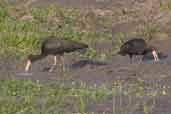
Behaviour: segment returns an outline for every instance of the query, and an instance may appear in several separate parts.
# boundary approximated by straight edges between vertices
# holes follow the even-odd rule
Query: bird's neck
[[[47,56],[43,54],[38,54],[40,55],[33,55],[32,62],[34,62],[42,59]]]
[[[154,51],[150,48],[146,48],[143,53],[144,55],[148,53]]]

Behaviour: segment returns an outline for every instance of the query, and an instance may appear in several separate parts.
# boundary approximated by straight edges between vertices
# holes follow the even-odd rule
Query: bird
[[[156,48],[154,46],[148,45],[144,39],[142,38],[133,38],[127,41],[120,47],[120,51],[117,53],[123,56],[128,55],[129,55],[130,61],[130,63],[132,63],[132,59],[134,55],[145,55],[145,54],[150,52],[150,54],[151,52],[153,56],[155,61],[159,61],[159,59]]]
[[[30,68],[32,63],[38,60],[40,60],[48,56],[49,55],[53,55],[54,57],[54,62],[52,66],[50,67],[49,72],[52,72],[54,68],[57,64],[57,57],[59,57],[62,66],[63,72],[65,71],[64,62],[64,53],[67,53],[80,50],[88,48],[88,45],[86,44],[71,40],[70,40],[67,38],[59,38],[54,36],[51,36],[44,38],[41,44],[41,53],[36,55],[31,55],[33,54],[28,55],[26,64],[25,68],[25,72],[28,72]]]

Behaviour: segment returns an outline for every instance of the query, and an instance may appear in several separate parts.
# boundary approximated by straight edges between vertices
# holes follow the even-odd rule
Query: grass
[[[12,113],[19,114],[35,114],[39,113],[54,114],[62,112],[65,113],[77,113],[84,114],[88,110],[87,107],[92,104],[98,107],[99,104],[103,104],[110,96],[114,96],[108,100],[118,99],[118,95],[121,101],[118,101],[116,105],[114,103],[110,104],[117,108],[122,108],[121,112],[127,112],[133,110],[135,104],[140,103],[144,107],[143,109],[144,113],[149,113],[154,104],[153,102],[149,103],[149,101],[144,102],[143,98],[155,99],[155,97],[162,96],[164,95],[169,96],[170,89],[163,89],[163,86],[158,85],[153,85],[153,86],[146,84],[141,80],[136,83],[132,83],[126,84],[120,81],[115,81],[112,87],[108,87],[104,85],[98,86],[91,86],[81,82],[74,83],[66,82],[61,83],[56,82],[46,83],[41,83],[38,81],[24,80],[20,80],[11,79],[7,80],[1,80],[0,83],[0,114],[8,114]],[[132,100],[128,105],[124,106],[122,102],[122,97],[128,97]],[[138,99],[134,105],[130,103],[135,102],[134,98]],[[166,91],[166,94],[162,94],[162,91]],[[147,92],[149,90],[154,92]]]
[[[125,13],[121,12],[117,14],[118,9],[108,12],[109,14],[106,16],[100,16],[94,12],[100,12],[93,10],[88,11],[88,10],[83,11],[79,9],[75,8],[65,8],[58,5],[51,5],[47,7],[30,7],[30,8],[22,6],[12,5],[9,4],[4,1],[0,1],[0,49],[1,47],[0,54],[1,56],[12,55],[16,55],[21,57],[25,57],[30,53],[38,53],[40,44],[39,41],[43,38],[47,36],[51,36],[64,37],[85,43],[87,43],[90,47],[85,55],[86,57],[93,58],[99,58],[103,55],[110,57],[116,54],[121,44],[125,41],[127,37],[131,37],[140,36],[147,38],[147,39],[153,37],[154,39],[156,33],[160,33],[160,26],[155,22],[149,25],[140,25],[144,28],[137,32],[135,30],[134,33],[124,32],[120,31],[119,33],[114,33],[116,36],[116,38],[112,39],[112,24],[116,22],[117,24],[121,21],[126,22],[130,20],[135,18],[140,21],[145,22],[141,17],[145,18],[143,14],[147,13],[143,10],[136,10],[132,12],[132,9],[127,9]],[[98,53],[94,45],[97,42],[102,42],[104,41],[113,42],[113,40],[118,43],[113,44],[112,51],[107,51],[104,53]],[[160,5],[161,9],[167,7],[169,8],[169,2],[161,2]],[[30,18],[23,19],[23,16],[30,16]],[[102,30],[103,28],[107,29],[107,32]]]
[[[86,28],[82,28],[82,24],[86,24],[84,22],[79,19],[83,16],[83,15],[80,10],[76,9],[65,9],[61,7],[57,6],[53,6],[53,5],[46,8],[39,8],[21,9],[14,6],[6,6],[6,8],[5,5],[1,7],[0,18],[0,34],[1,36],[0,41],[0,45],[1,49],[0,54],[3,55],[10,54],[10,53],[19,55],[22,57],[26,56],[29,53],[37,53],[39,45],[39,41],[47,36],[51,36],[64,37],[78,41],[84,42],[89,44],[89,45],[93,44],[93,42],[99,41],[104,39],[107,40],[111,40],[111,36],[112,37],[110,33],[91,31],[86,30]],[[87,56],[92,57],[97,56],[95,49],[91,48],[87,51]],[[33,19],[34,20],[28,20],[30,19],[23,20],[22,17],[27,15],[31,15]],[[60,29],[59,26],[63,26]],[[89,54],[93,51],[93,54]]]
[[[171,2],[168,0],[164,1],[160,1],[160,8],[163,10],[170,11],[171,9]]]
[[[0,89],[1,90],[0,105],[0,112],[4,114],[14,113],[17,114],[23,114],[27,113],[32,114],[36,114],[41,112],[46,113],[53,114],[49,112],[48,111],[54,108],[54,112],[57,107],[63,111],[66,107],[67,108],[65,103],[70,103],[68,107],[73,109],[71,110],[67,110],[65,111],[83,112],[85,111],[85,107],[87,103],[87,99],[92,100],[95,102],[100,102],[99,100],[103,99],[106,95],[108,95],[110,91],[106,88],[102,87],[97,88],[89,87],[86,85],[82,83],[78,84],[73,83],[68,85],[67,87],[67,84],[58,83],[60,84],[55,83],[47,84],[41,84],[38,82],[33,82],[29,80],[18,81],[16,80],[4,80],[6,81],[2,81]],[[41,104],[38,103],[40,102]],[[37,106],[40,105],[42,106]]]

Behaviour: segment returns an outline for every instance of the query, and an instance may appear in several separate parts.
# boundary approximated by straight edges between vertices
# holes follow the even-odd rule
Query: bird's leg
[[[65,77],[65,73],[64,60],[64,55],[62,53],[60,56],[60,61],[59,66],[60,64],[61,71],[60,75],[63,77]]]
[[[57,64],[57,58],[58,57],[54,56],[54,62],[50,69],[49,68],[49,72],[52,72]]]
[[[142,64],[143,62],[143,57],[140,57],[139,60],[139,64]]]
[[[130,59],[130,64],[132,64],[132,60],[133,56],[132,54],[129,55]]]
[[[62,59],[60,59],[62,63],[62,72],[65,72],[65,66],[64,55],[63,54],[59,57]]]
[[[143,61],[143,56],[142,58],[139,54],[138,57],[138,64],[141,64]]]

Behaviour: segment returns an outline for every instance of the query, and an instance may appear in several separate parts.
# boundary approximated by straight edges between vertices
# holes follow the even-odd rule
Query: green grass
[[[30,53],[38,53],[40,44],[39,41],[43,38],[47,36],[65,37],[71,39],[85,43],[87,43],[90,47],[85,55],[86,57],[93,58],[99,58],[103,55],[110,57],[116,54],[121,44],[125,41],[127,37],[141,36],[147,38],[151,37],[155,37],[155,33],[160,33],[160,26],[154,24],[147,25],[141,25],[145,27],[138,32],[134,31],[134,33],[125,32],[115,33],[117,37],[113,39],[118,43],[113,44],[113,47],[111,52],[102,53],[98,53],[94,47],[95,42],[101,42],[105,41],[112,42],[112,24],[116,22],[121,21],[122,17],[129,18],[136,16],[137,19],[143,16],[137,11],[129,13],[129,8],[127,13],[117,14],[114,10],[110,15],[106,16],[98,16],[93,11],[83,11],[79,9],[75,8],[65,8],[58,5],[53,5],[46,7],[30,7],[30,8],[14,5],[7,4],[5,1],[1,1],[0,4],[0,49],[1,47],[0,54],[2,56],[10,55],[10,54],[19,56],[24,57]],[[97,32],[96,29],[100,27],[103,28],[107,28],[110,32]],[[33,19],[31,21],[30,19],[22,20],[22,16],[32,16]],[[162,2],[160,7],[165,7],[168,3]],[[62,26],[62,28],[59,27]],[[144,13],[146,12],[141,12]]]
[[[163,10],[170,11],[171,9],[171,2],[168,0],[164,1],[160,1],[160,6],[161,10]]]
[[[96,87],[90,87],[82,83],[78,84],[73,83],[71,84],[56,83],[46,84],[41,84],[37,81],[38,82],[34,82],[29,80],[16,81],[18,80],[5,80],[1,82],[0,86],[1,84],[0,91],[1,89],[0,100],[0,113],[3,114],[8,114],[12,113],[19,114],[36,114],[41,112],[46,113],[51,109],[55,108],[64,109],[68,107],[65,107],[66,100],[67,98],[70,102],[68,103],[71,103],[70,106],[75,112],[83,112],[85,111],[85,107],[87,104],[87,98],[91,101],[98,102],[100,103],[106,95],[112,94],[108,91],[110,90],[104,87],[94,88]],[[37,106],[38,104],[36,103],[41,102],[42,107]],[[67,110],[65,111],[69,111],[71,110]],[[73,101],[71,100],[74,99]]]
[[[14,6],[5,6],[1,7],[0,8],[2,9],[0,13],[0,45],[1,49],[0,51],[0,55],[4,55],[15,54],[21,56],[19,57],[24,57],[30,53],[36,53],[40,50],[36,47],[39,47],[40,45],[39,41],[47,36],[52,36],[63,37],[87,43],[91,46],[94,42],[99,41],[108,40],[110,41],[112,37],[111,33],[99,32],[101,33],[94,31],[90,31],[85,28],[82,28],[82,24],[85,22],[80,20],[81,17],[84,16],[79,9],[67,9],[57,6],[53,6],[53,5],[46,8],[36,8],[24,9],[18,8],[18,9]],[[97,56],[99,55],[97,54],[95,49],[91,48],[87,51],[86,57],[87,56],[91,58]],[[29,15],[33,16],[33,20],[24,20],[20,19],[25,15]],[[14,16],[10,14],[15,14],[15,16]],[[63,26],[60,29],[59,26]]]
[[[166,95],[168,96],[170,95],[169,91],[171,90],[169,89],[163,88],[163,86],[157,85],[153,85],[153,86],[146,84],[141,80],[137,81],[137,83],[133,83],[125,84],[123,82],[119,81],[115,81],[113,84],[112,88],[104,85],[98,86],[91,86],[81,82],[73,83],[75,82],[59,82],[41,83],[38,81],[24,80],[20,80],[11,79],[7,80],[0,80],[0,113],[3,114],[9,114],[13,113],[18,114],[35,114],[39,113],[54,114],[58,113],[62,110],[64,110],[64,112],[76,112],[82,114],[86,112],[86,107],[91,104],[93,103],[95,105],[99,104],[103,104],[106,98],[110,96],[114,96],[112,97],[115,98],[115,96],[133,96],[132,101],[136,98],[138,98],[140,101],[136,101],[143,105],[145,113],[149,113],[151,109],[151,107],[155,104],[150,104],[145,102],[141,102],[141,100],[139,99],[143,99],[143,97],[148,97],[152,99],[158,96]],[[128,104],[127,107],[131,107],[129,109],[133,108],[135,104]],[[122,111],[130,111],[126,108],[122,107]],[[163,94],[163,91],[167,92],[165,93],[167,94]],[[149,91],[149,90],[154,92],[146,92]],[[116,104],[116,107],[120,105]]]

